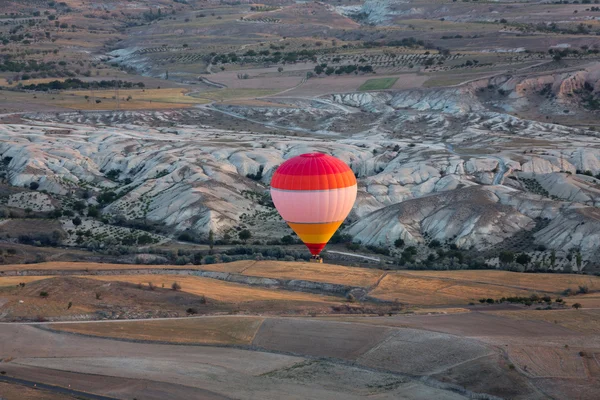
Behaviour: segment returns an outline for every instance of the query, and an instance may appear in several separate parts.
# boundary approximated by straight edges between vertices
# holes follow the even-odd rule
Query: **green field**
[[[377,79],[369,79],[359,87],[359,91],[378,90],[389,89],[394,85],[398,78],[381,78]]]

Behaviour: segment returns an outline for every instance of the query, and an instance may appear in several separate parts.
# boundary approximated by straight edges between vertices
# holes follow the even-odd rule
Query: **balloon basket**
[[[323,263],[323,259],[319,256],[312,256],[310,260],[309,261],[309,262],[316,263]]]

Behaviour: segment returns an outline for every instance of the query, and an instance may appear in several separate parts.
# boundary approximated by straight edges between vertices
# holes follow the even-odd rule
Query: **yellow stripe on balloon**
[[[288,222],[288,224],[300,238],[304,243],[327,243],[342,223],[343,221],[339,221],[324,223],[309,223],[301,224]]]

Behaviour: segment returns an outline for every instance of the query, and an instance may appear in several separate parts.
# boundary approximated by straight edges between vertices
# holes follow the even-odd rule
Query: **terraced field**
[[[109,264],[95,263],[44,263],[32,265],[6,265],[0,267],[0,271],[7,275],[27,270],[28,276],[18,277],[8,276],[0,277],[0,284],[10,285],[42,279],[47,276],[35,277],[37,269],[40,275],[70,274],[86,273],[81,276],[107,281],[120,281],[146,285],[151,282],[158,287],[170,288],[173,282],[180,282],[183,291],[198,295],[204,295],[217,301],[227,302],[264,301],[302,301],[326,304],[339,301],[341,293],[336,293],[334,297],[294,291],[315,283],[364,288],[370,297],[391,302],[396,301],[415,306],[436,306],[465,305],[489,298],[496,299],[513,296],[550,295],[553,299],[563,296],[563,292],[569,288],[574,295],[582,288],[592,292],[586,295],[578,294],[573,297],[564,297],[568,303],[581,302],[588,307],[593,307],[597,302],[597,291],[600,287],[600,278],[595,276],[558,274],[527,274],[503,271],[385,271],[374,269],[302,262],[258,261],[246,260],[229,263],[194,266]],[[195,276],[199,270],[215,272],[222,275]],[[318,286],[313,289],[327,294],[327,287]],[[282,287],[281,282],[294,282],[298,285]],[[181,274],[170,273],[169,270],[180,270]]]

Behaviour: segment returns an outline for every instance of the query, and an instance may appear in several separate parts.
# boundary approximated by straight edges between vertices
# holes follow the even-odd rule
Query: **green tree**
[[[403,247],[405,243],[403,239],[399,238],[394,242],[395,247],[399,248]]]
[[[250,231],[246,229],[243,230],[238,233],[238,235],[239,239],[246,243],[252,236]]]
[[[294,240],[292,236],[290,235],[286,235],[281,238],[281,243],[285,245],[289,245],[294,243]]]
[[[78,212],[84,211],[86,207],[86,203],[80,200],[81,201],[76,201],[73,205],[73,209]]]
[[[212,252],[214,245],[214,233],[211,229],[209,232],[208,238],[210,251],[212,254]]]
[[[72,221],[72,222],[76,227],[81,225],[82,224],[82,220],[78,217],[75,217]]]
[[[582,307],[582,304],[578,303],[574,303],[572,306],[572,308],[575,308],[577,310]]]
[[[501,263],[508,264],[514,261],[514,255],[512,252],[508,251],[502,251],[499,255],[499,259]]]
[[[99,217],[100,213],[96,206],[91,206],[88,208],[87,215],[87,216],[91,218],[95,218]]]
[[[515,261],[520,264],[525,266],[526,265],[531,261],[531,257],[523,252],[516,257]]]

